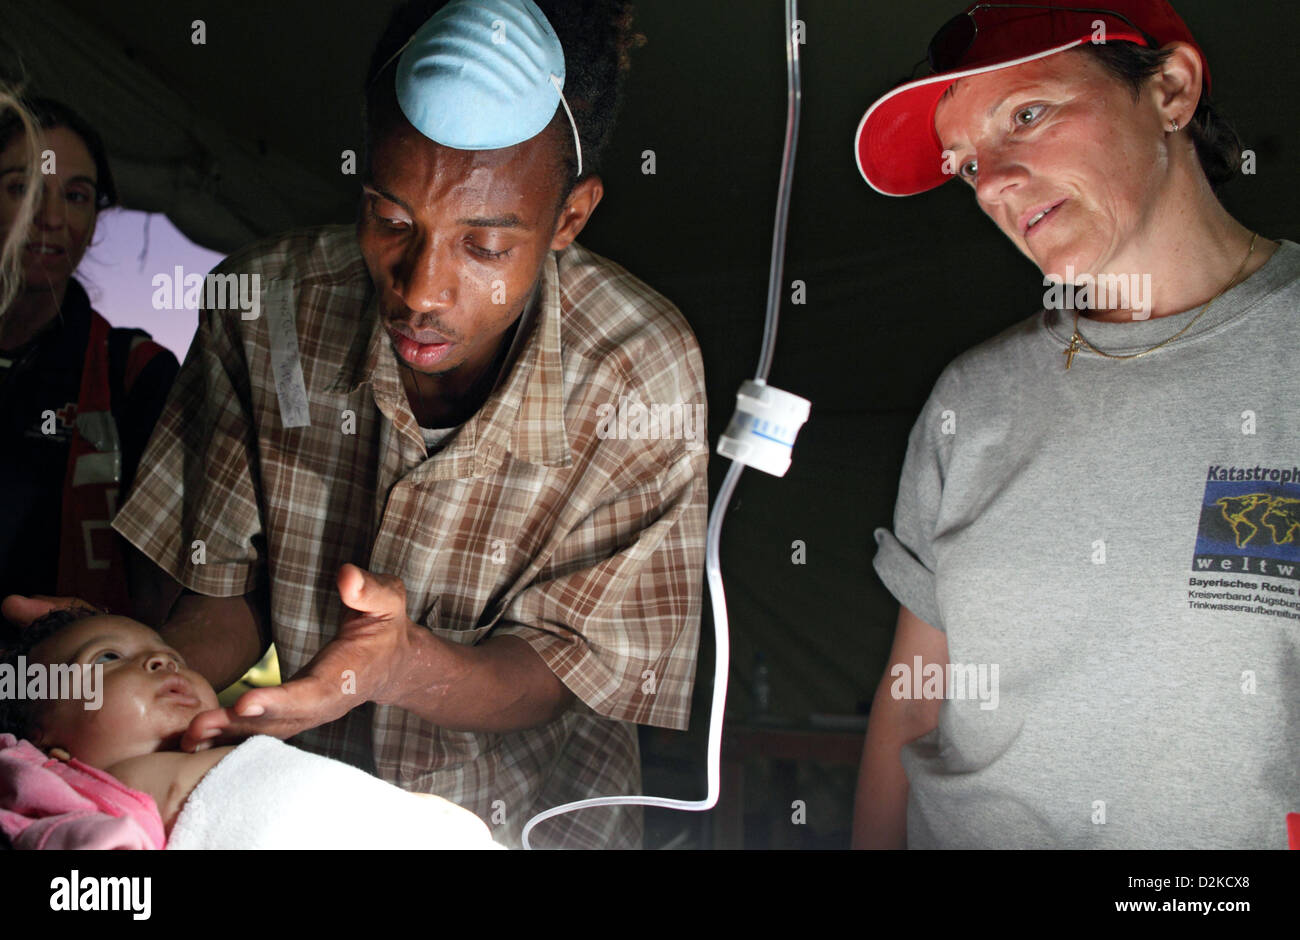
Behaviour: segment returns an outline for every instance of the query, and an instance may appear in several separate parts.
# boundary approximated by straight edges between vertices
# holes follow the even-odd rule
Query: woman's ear
[[[1156,101],[1166,127],[1176,121],[1180,129],[1190,124],[1199,104],[1203,86],[1204,70],[1200,56],[1191,44],[1184,42],[1172,42],[1161,48],[1169,53],[1158,74],[1153,77],[1153,85]]]

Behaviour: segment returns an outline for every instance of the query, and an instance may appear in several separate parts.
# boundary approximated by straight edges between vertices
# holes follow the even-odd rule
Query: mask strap
[[[411,44],[415,38],[414,33],[397,51],[392,54],[376,72],[374,77],[371,81],[372,85],[383,73]]]
[[[561,81],[558,76],[551,74],[549,79],[556,89],[563,107],[571,125],[577,157],[577,176],[581,178],[583,165],[582,148],[576,123],[563,93]]]

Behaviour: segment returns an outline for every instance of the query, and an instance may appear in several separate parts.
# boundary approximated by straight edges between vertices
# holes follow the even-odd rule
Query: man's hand
[[[368,572],[347,563],[339,569],[337,582],[341,600],[350,609],[337,634],[299,673],[279,687],[251,690],[243,694],[232,708],[211,710],[195,717],[182,740],[182,750],[189,751],[223,740],[264,733],[282,739],[337,719],[364,702],[391,703],[403,692],[401,679],[420,658],[413,645],[423,631],[407,617],[405,585],[399,577]]]
[[[85,601],[74,597],[57,597],[42,595],[25,596],[15,594],[6,596],[0,604],[0,614],[7,623],[0,623],[0,656],[19,645],[22,630],[26,629],[31,623],[54,610],[77,607],[98,611],[99,609]]]
[[[38,595],[26,596],[14,594],[5,597],[0,606],[0,613],[7,620],[17,626],[25,628],[37,619],[55,610],[78,607],[100,612],[99,608],[79,598]]]

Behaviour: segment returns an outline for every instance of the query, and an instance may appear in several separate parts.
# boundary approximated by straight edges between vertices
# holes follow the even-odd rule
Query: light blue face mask
[[[466,150],[491,150],[517,145],[537,135],[551,122],[557,103],[563,106],[573,130],[579,177],[582,172],[582,151],[576,124],[562,93],[565,75],[564,53],[559,39],[543,13],[532,0],[453,0],[426,22],[397,54],[396,97],[403,114],[421,134],[444,146]]]

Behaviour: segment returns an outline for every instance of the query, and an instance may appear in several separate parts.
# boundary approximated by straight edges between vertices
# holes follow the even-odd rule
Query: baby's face
[[[209,681],[186,666],[180,654],[166,645],[156,632],[129,618],[107,615],[79,620],[36,646],[29,657],[32,662],[103,665],[100,709],[86,710],[84,700],[55,700],[46,705],[38,721],[40,747],[61,747],[83,763],[103,769],[127,758],[174,747],[196,714],[219,706]]]

